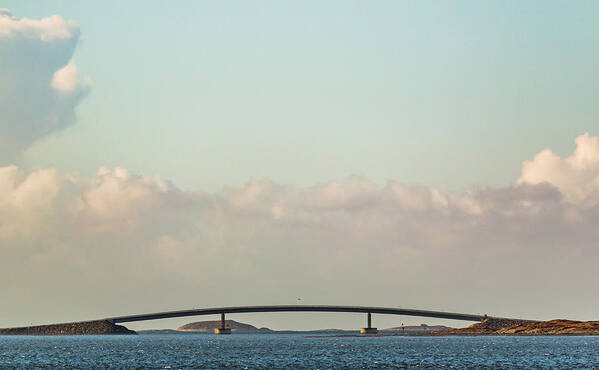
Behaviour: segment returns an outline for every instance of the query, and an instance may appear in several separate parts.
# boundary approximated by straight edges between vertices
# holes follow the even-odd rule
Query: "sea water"
[[[583,368],[599,367],[599,337],[587,336],[510,337],[312,337],[299,334],[236,334],[219,336],[207,334],[145,334],[132,336],[0,336],[0,368],[62,367],[73,368],[226,368],[360,368],[422,367],[426,368],[453,367],[532,368],[536,367]]]

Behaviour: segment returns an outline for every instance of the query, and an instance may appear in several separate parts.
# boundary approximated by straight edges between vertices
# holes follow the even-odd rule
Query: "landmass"
[[[104,335],[111,334],[128,334],[133,335],[137,333],[123,326],[114,324],[106,320],[99,320],[97,321],[90,321],[56,324],[32,326],[0,329],[0,335],[95,335],[100,334]]]
[[[430,335],[599,335],[599,321],[579,321],[559,319],[543,321],[506,320],[489,318],[465,328],[455,329],[449,329],[433,333]]]

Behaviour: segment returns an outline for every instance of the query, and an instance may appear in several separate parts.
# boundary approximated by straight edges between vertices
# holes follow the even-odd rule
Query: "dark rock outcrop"
[[[123,326],[114,324],[106,320],[101,320],[97,321],[91,321],[56,324],[12,328],[0,329],[0,335],[94,335],[125,334],[136,334],[136,332],[128,329]]]
[[[495,318],[487,318],[482,321],[474,324],[465,328],[451,329],[439,331],[431,335],[492,335],[497,333],[497,331],[503,329],[528,322],[527,320],[519,320]]]

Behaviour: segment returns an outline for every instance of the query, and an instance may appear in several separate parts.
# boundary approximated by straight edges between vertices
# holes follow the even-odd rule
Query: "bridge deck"
[[[354,306],[305,305],[274,305],[272,306],[248,306],[205,308],[134,315],[114,317],[105,319],[115,323],[119,323],[160,319],[192,316],[235,313],[279,312],[342,312],[383,314],[413,316],[447,319],[470,321],[481,321],[485,319],[486,315],[456,313],[424,310],[395,308]]]

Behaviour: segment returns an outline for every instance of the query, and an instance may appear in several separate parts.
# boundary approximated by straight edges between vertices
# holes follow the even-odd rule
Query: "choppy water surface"
[[[302,335],[238,335],[221,336],[198,334],[176,335],[98,336],[66,336],[46,337],[24,336],[0,336],[0,367],[46,367],[55,366],[84,368],[88,367],[207,368],[231,367],[236,368],[360,368],[417,367],[503,367],[507,368],[554,367],[599,367],[599,337],[391,337],[357,338],[309,338]]]

